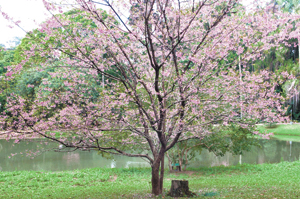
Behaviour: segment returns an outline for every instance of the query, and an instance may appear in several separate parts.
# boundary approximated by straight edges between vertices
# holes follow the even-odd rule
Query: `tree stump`
[[[196,195],[196,194],[190,191],[189,192],[188,181],[182,180],[172,180],[172,183],[171,188],[168,194],[166,195],[173,197],[192,197]]]

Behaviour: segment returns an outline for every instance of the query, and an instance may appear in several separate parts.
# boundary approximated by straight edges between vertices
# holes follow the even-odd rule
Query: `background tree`
[[[282,67],[286,66],[290,73],[292,73],[299,79],[300,65],[300,48],[299,46],[300,42],[299,38],[295,38],[297,39],[292,39],[288,42],[292,43],[296,43],[298,45],[292,45],[288,48],[286,48],[286,52],[284,57],[286,61],[284,62],[284,66]],[[296,0],[275,0],[270,3],[273,3],[275,8],[284,12],[292,14],[299,14],[300,8],[300,2]],[[296,93],[293,97],[292,96],[286,104],[287,105],[288,105],[287,115],[293,115],[291,116],[293,120],[300,120],[300,112],[299,93]],[[297,82],[286,82],[285,86],[283,85],[282,87],[289,87],[293,85],[295,89],[299,91],[299,80]],[[285,91],[287,92],[287,88]]]
[[[299,1],[297,0],[275,0],[273,1],[274,5],[274,6],[278,5],[277,8],[283,10],[284,12],[295,13],[299,13],[300,9]]]
[[[213,152],[217,156],[224,156],[227,152],[236,155],[242,155],[246,151],[250,151],[252,146],[258,146],[258,142],[255,138],[255,134],[252,133],[254,130],[242,128],[238,126],[231,125],[229,126],[214,126],[212,131],[213,133],[205,136],[201,139],[195,139],[187,140],[180,142],[176,143],[176,145],[165,154],[168,158],[170,172],[172,169],[172,164],[178,163],[181,169],[185,170],[191,160],[195,158],[198,155],[200,155],[203,149],[207,149],[209,152]]]
[[[244,66],[251,60],[259,59],[263,51],[276,47],[287,39],[298,36],[291,23],[298,18],[279,13],[274,15],[263,8],[246,13],[237,0],[194,1],[192,5],[176,1],[155,1],[131,2],[125,1],[117,5],[112,5],[109,1],[99,2],[78,0],[76,6],[81,12],[76,14],[94,23],[86,24],[74,21],[74,15],[55,15],[41,26],[40,32],[47,35],[29,51],[24,52],[24,61],[10,68],[6,75],[12,77],[20,71],[27,61],[36,56],[55,58],[60,61],[52,65],[47,59],[38,67],[43,70],[55,65],[58,70],[48,73],[52,79],[62,79],[65,90],[54,90],[51,80],[43,79],[43,88],[38,91],[33,102],[29,107],[22,95],[15,93],[11,95],[6,108],[16,119],[9,124],[8,136],[17,138],[16,142],[25,137],[23,129],[33,137],[43,137],[66,146],[63,150],[96,150],[107,153],[147,159],[152,167],[152,192],[156,195],[161,194],[163,189],[164,163],[164,156],[177,142],[197,138],[213,133],[213,125],[225,126],[233,124],[244,129],[252,129],[257,122],[284,121],[280,103],[281,96],[275,92],[276,81],[280,83],[290,76],[286,73],[277,76],[265,71],[255,75],[245,71],[242,80],[237,72],[228,66],[236,66],[238,59],[230,60],[226,59],[234,50]],[[97,84],[101,83],[100,75],[105,75],[109,84],[93,99],[90,84],[91,78]],[[140,8],[131,13],[134,23],[122,20],[119,10],[130,12],[135,5]],[[105,4],[110,10],[108,14],[113,17],[102,18],[104,11],[96,8],[96,4]],[[44,0],[45,5],[50,12],[55,6]],[[108,72],[113,66],[116,71],[113,75]],[[239,117],[239,110],[243,110],[243,118]],[[127,150],[134,147],[141,149],[138,151]],[[117,18],[121,23],[114,23]],[[228,61],[224,64],[220,64],[223,60]],[[49,91],[46,96],[44,90]],[[4,114],[2,120],[7,119]]]
[[[6,76],[5,74],[7,71],[7,67],[11,66],[11,65],[15,64],[14,53],[15,55],[15,49],[8,49],[4,48],[4,44],[3,47],[0,47],[0,79],[1,85],[0,83],[1,91],[2,91],[0,95],[0,112],[2,112],[5,110],[6,98],[7,94],[11,92],[13,86],[13,82],[15,81],[9,81]]]

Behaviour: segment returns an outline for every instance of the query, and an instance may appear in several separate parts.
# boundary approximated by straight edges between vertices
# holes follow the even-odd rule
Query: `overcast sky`
[[[37,25],[46,20],[47,17],[49,17],[49,14],[43,5],[42,0],[0,0],[0,6],[1,10],[5,12],[16,21],[19,20],[21,21],[20,25],[27,31],[31,31],[39,26]],[[24,37],[26,33],[18,27],[8,28],[9,24],[0,13],[0,44],[3,44],[10,48],[12,44],[8,42],[11,41],[16,37]],[[244,0],[244,2],[248,2],[252,0]]]
[[[15,20],[21,20],[21,26],[27,31],[37,28],[39,23],[45,21],[46,17],[47,10],[45,9],[41,0],[0,0],[0,4],[1,10],[5,12]],[[17,27],[11,28],[8,27],[9,23],[0,13],[0,44],[3,44],[9,47],[8,41],[12,40],[16,37],[24,37],[26,33]]]

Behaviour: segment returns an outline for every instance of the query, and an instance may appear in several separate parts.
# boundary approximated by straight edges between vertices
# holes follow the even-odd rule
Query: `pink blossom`
[[[243,47],[239,46],[237,52],[238,55],[242,54],[244,49]]]
[[[6,73],[6,75],[7,77],[11,77],[13,73],[14,72],[10,71]]]
[[[120,0],[117,4],[110,5],[116,9],[110,10],[107,19],[98,19],[105,12],[98,9],[93,1],[75,0],[79,11],[69,15],[58,14],[44,22],[40,27],[39,31],[46,35],[40,41],[36,41],[29,51],[24,50],[24,60],[17,64],[9,67],[6,76],[12,78],[21,71],[25,65],[30,65],[31,70],[52,72],[41,80],[42,84],[39,88],[34,89],[35,95],[32,101],[17,92],[8,95],[6,108],[15,119],[7,127],[8,132],[14,132],[16,127],[34,137],[43,137],[67,146],[73,146],[79,149],[94,149],[105,152],[122,152],[122,146],[135,146],[143,150],[155,151],[163,145],[172,146],[178,141],[194,138],[202,138],[214,132],[213,128],[234,125],[252,130],[258,122],[279,122],[289,119],[280,115],[286,112],[281,105],[285,98],[275,92],[275,84],[281,84],[288,78],[294,78],[284,71],[280,77],[267,71],[256,73],[247,72],[245,67],[241,67],[241,74],[234,69],[238,61],[229,59],[228,55],[235,51],[240,57],[239,62],[241,66],[248,66],[252,60],[263,59],[264,52],[278,47],[291,39],[299,37],[299,27],[292,24],[300,19],[299,15],[287,16],[276,10],[272,14],[265,9],[255,7],[245,13],[234,1],[218,0],[204,6],[196,6],[194,12],[187,5],[181,10],[176,2],[156,1],[155,9],[141,1],[137,11],[132,12],[133,2]],[[128,8],[123,11],[129,13],[137,20],[116,24],[112,23],[120,10]],[[149,155],[133,153],[129,156],[146,158],[152,163],[162,161],[156,152]],[[225,17],[216,17],[211,13],[219,5],[224,5],[226,12],[218,11]],[[49,11],[54,9],[65,10],[59,6],[43,0],[45,6]],[[35,64],[36,56],[44,58],[46,63]],[[92,24],[82,23],[73,19],[78,16]],[[268,138],[271,134],[263,134],[254,130],[253,134]],[[0,116],[0,124],[5,125],[8,117]],[[28,151],[32,155],[39,155],[38,151]],[[60,137],[55,137],[55,132],[61,132]],[[17,140],[24,139],[28,136],[19,136]],[[28,89],[35,86],[28,83]],[[8,139],[14,138],[8,133]]]

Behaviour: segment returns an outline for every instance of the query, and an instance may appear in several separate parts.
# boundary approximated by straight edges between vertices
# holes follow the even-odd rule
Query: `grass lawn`
[[[293,141],[300,142],[300,124],[296,123],[292,124],[280,124],[271,126],[271,127],[267,125],[258,125],[257,127],[258,129],[261,133],[266,131],[268,133],[274,133],[274,136],[270,136],[276,139],[284,140],[289,141]]]
[[[108,198],[151,198],[150,189],[150,168],[115,169],[95,168],[89,169],[59,172],[31,171],[0,172],[0,198],[95,198],[99,198],[103,199]],[[300,172],[300,161],[295,162],[282,162],[278,164],[249,165],[229,166],[191,169],[187,172],[183,173],[172,173],[166,172],[164,183],[165,193],[170,189],[172,179],[184,179],[189,181],[190,190],[196,193],[198,198],[296,198],[300,197],[300,186],[299,182]],[[164,195],[157,198],[169,198]]]

